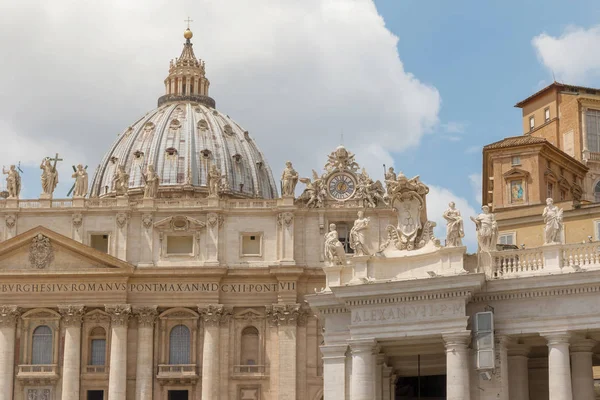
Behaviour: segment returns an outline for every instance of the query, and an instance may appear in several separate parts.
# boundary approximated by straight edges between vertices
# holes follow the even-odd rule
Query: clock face
[[[335,174],[329,181],[328,185],[328,189],[330,194],[334,199],[339,200],[345,200],[349,198],[354,194],[356,187],[354,179],[350,175],[346,174]]]

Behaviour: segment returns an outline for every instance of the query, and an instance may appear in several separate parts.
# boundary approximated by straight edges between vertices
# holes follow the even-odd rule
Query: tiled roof
[[[543,138],[526,135],[520,135],[522,136],[509,137],[499,141],[484,146],[484,150],[505,148],[525,145],[545,143],[550,144],[547,140]]]
[[[553,87],[558,87],[563,88],[568,87],[588,91],[597,91],[600,95],[600,89],[573,85],[565,84],[554,81],[554,82],[535,93],[523,100],[517,103],[514,107],[522,108],[527,102]]]

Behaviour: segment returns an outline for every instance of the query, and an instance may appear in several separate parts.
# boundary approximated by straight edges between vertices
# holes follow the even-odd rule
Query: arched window
[[[184,325],[176,325],[171,331],[169,339],[169,364],[175,365],[190,364],[190,330]]]
[[[257,365],[259,356],[259,333],[257,329],[253,326],[249,326],[244,328],[242,332],[241,345],[241,365]]]
[[[600,202],[600,181],[595,185],[594,190],[595,202]]]
[[[53,339],[53,334],[51,328],[42,324],[34,330],[32,337],[32,355],[31,364],[38,365],[47,365],[53,363],[53,347],[52,343]]]
[[[104,328],[100,327],[97,327],[91,330],[89,337],[90,343],[90,348],[89,365],[98,366],[102,366],[106,365],[106,332]]]

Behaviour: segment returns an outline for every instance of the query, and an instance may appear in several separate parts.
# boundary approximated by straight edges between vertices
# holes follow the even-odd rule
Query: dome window
[[[248,131],[245,131],[244,134],[244,138],[248,141],[252,140],[251,139]]]
[[[154,123],[150,122],[147,122],[144,126],[144,132],[146,133],[150,133],[154,130],[155,126]]]
[[[116,164],[118,160],[118,158],[114,156],[113,155],[110,159],[110,161],[114,164]]]
[[[209,158],[211,155],[211,151],[207,149],[205,149],[201,151],[202,156],[205,158]]]
[[[173,119],[170,124],[170,128],[173,129],[177,129],[181,127],[181,124],[179,120],[177,119]]]
[[[259,162],[256,162],[256,165],[259,170],[263,170],[262,169],[264,165],[265,164],[261,161],[257,161]]]
[[[213,110],[213,115],[218,116],[219,114],[217,110]]]
[[[136,150],[133,154],[136,159],[140,159],[143,158],[144,154],[142,151],[138,150]]]
[[[130,135],[133,131],[133,128],[130,126],[125,132],[124,134],[126,137]]]
[[[197,124],[197,128],[202,131],[204,131],[208,129],[208,124],[206,120],[205,119],[201,119]]]
[[[176,151],[178,150],[173,147],[170,147],[165,150],[168,157],[169,156],[176,156],[178,152]]]
[[[224,132],[229,135],[233,135],[234,133],[233,129],[230,124],[226,124],[224,127]]]
[[[239,153],[235,153],[237,154],[233,155],[233,158],[236,163],[240,163],[242,159],[242,157]]]

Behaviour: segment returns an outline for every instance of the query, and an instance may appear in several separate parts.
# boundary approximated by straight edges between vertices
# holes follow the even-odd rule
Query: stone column
[[[498,400],[509,400],[509,384],[508,355],[507,346],[513,341],[509,336],[501,335],[496,335],[495,340],[496,350],[498,355],[499,361],[499,366],[496,371],[496,379],[500,378],[501,391]]]
[[[570,334],[567,332],[553,332],[549,333],[541,333],[540,335],[546,338],[549,351],[548,358],[549,384],[549,400],[573,400],[572,392],[569,353],[569,344]]]
[[[127,370],[127,338],[128,324],[131,308],[130,304],[118,304],[116,305],[105,305],[105,309],[111,318],[111,333],[110,354],[109,379],[108,400],[126,400]]]
[[[13,396],[14,369],[15,349],[16,321],[20,314],[19,308],[14,305],[0,305],[0,394],[0,400],[12,400]]]
[[[222,305],[209,305],[206,307],[199,306],[199,312],[204,323],[204,338],[203,349],[202,372],[202,399],[219,399],[220,383],[220,359],[219,355],[220,345],[220,323],[228,320],[232,313]]]
[[[157,315],[157,306],[142,306],[132,309],[138,320],[137,337],[136,383],[136,391],[135,400],[142,400],[151,399],[153,391],[153,354],[154,342],[153,337],[154,329],[154,325]]]
[[[393,368],[389,366],[385,365],[383,368],[382,393],[382,399],[385,400],[396,400],[391,397],[391,378],[393,370]]]
[[[375,371],[375,353],[378,350],[375,339],[365,339],[363,340],[349,340],[349,344],[352,352],[352,368],[351,391],[351,400],[373,400],[375,397],[375,387],[374,383]]]
[[[267,317],[272,326],[278,326],[279,373],[278,380],[278,400],[296,400],[297,362],[296,358],[297,356],[297,324],[302,324],[306,323],[306,311],[300,308],[300,304],[276,304],[267,310]]]
[[[62,380],[62,400],[79,400],[80,394],[80,374],[81,352],[81,326],[84,309],[84,305],[69,305],[58,307],[63,319],[63,323],[65,327],[65,332]]]
[[[346,400],[345,385],[345,381],[346,373],[345,369],[346,357],[346,352],[349,347],[346,344],[342,345],[324,345],[320,347],[323,361],[323,368],[324,398],[331,400]]]
[[[464,332],[442,334],[446,350],[447,378],[447,400],[470,400],[469,369],[469,356],[468,347],[471,337],[469,330]]]
[[[374,380],[375,378],[375,400],[382,400],[383,392],[382,384],[383,380],[383,370],[385,359],[385,354],[380,353],[375,356],[376,362]]]
[[[509,384],[509,400],[529,400],[529,378],[528,361],[529,347],[521,344],[518,344],[510,347],[508,351],[508,362]]]
[[[572,381],[573,399],[580,400],[595,400],[592,355],[592,350],[596,344],[595,340],[587,339],[584,339],[573,342],[570,349],[571,353]]]

